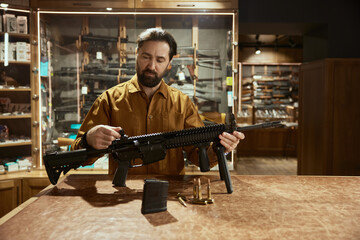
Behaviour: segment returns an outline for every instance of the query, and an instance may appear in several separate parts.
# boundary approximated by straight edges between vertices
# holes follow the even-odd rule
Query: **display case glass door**
[[[155,27],[161,27],[171,33],[177,41],[178,47],[178,54],[174,57],[169,70],[164,79],[167,84],[184,92],[191,98],[197,107],[205,124],[221,123],[225,121],[225,115],[233,111],[232,87],[233,71],[233,43],[234,13],[201,14],[197,13],[149,13],[143,12],[125,13],[72,13],[39,11],[39,43],[40,69],[42,116],[43,153],[49,150],[59,149],[61,139],[75,139],[79,127],[94,101],[102,92],[118,84],[129,80],[136,73],[135,64],[136,38],[144,29]],[[65,145],[61,150],[67,150],[69,146]]]

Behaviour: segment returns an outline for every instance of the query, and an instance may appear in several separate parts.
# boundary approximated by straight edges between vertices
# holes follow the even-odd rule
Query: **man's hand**
[[[225,153],[233,151],[237,146],[240,140],[242,140],[246,137],[245,136],[243,133],[236,131],[235,130],[232,134],[225,132],[219,135],[220,142],[225,148]]]
[[[119,127],[114,127],[106,125],[97,125],[89,130],[86,135],[86,140],[89,145],[95,149],[104,149],[111,145],[112,141],[116,139],[120,138],[120,136],[119,131],[123,128]]]

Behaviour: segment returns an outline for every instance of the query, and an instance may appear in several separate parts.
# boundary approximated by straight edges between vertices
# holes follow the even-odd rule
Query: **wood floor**
[[[297,175],[297,158],[292,158],[270,157],[242,157],[237,159],[237,163],[235,169],[233,174],[244,175]]]

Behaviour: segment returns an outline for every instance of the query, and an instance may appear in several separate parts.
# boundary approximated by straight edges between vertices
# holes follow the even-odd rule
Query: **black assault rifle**
[[[56,152],[47,153],[44,157],[44,162],[49,179],[52,184],[56,185],[61,173],[66,174],[69,170],[77,168],[84,164],[89,157],[95,157],[107,153],[111,154],[118,163],[118,167],[113,178],[113,184],[116,186],[126,186],[125,183],[127,176],[128,168],[141,166],[156,162],[165,158],[166,154],[166,149],[176,148],[193,145],[199,148],[199,163],[201,172],[206,172],[210,170],[207,152],[207,148],[210,142],[213,142],[213,147],[218,159],[220,179],[225,181],[227,192],[231,193],[233,192],[231,180],[224,153],[225,149],[220,143],[218,136],[223,132],[231,133],[235,130],[240,132],[259,128],[279,127],[283,125],[278,121],[270,122],[242,127],[236,127],[235,117],[232,114],[232,119],[230,125],[221,124],[217,124],[201,127],[169,132],[148,134],[144,135],[129,137],[122,131],[119,139],[114,140],[108,148],[99,150],[93,149],[81,149],[68,152]],[[138,158],[142,159],[142,165],[133,165],[133,160]]]

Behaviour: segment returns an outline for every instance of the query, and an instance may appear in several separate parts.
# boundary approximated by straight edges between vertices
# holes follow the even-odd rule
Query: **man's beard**
[[[160,82],[167,71],[166,70],[162,73],[159,75],[154,71],[147,69],[146,69],[141,72],[140,71],[138,64],[137,67],[137,76],[138,80],[143,86],[151,88],[157,86]],[[144,74],[146,73],[151,73],[155,75],[153,76],[148,76]]]

